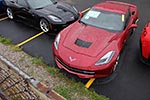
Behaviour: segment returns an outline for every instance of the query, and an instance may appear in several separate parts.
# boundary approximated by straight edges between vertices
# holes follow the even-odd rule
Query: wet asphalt
[[[90,89],[94,90],[99,94],[105,95],[107,97],[111,99],[109,100],[150,100],[150,66],[147,66],[141,63],[139,56],[140,51],[139,44],[139,38],[141,34],[141,32],[146,23],[150,22],[150,0],[116,0],[118,1],[122,1],[130,3],[137,5],[139,12],[139,18],[138,27],[134,33],[129,39],[126,44],[122,53],[119,65],[117,70],[114,74],[107,78],[101,79],[96,79],[95,81],[90,88]],[[32,56],[37,57],[42,57],[47,64],[51,66],[55,63],[53,63],[52,48],[52,44],[57,33],[58,32],[52,32],[51,35],[44,34],[40,36],[28,43],[27,43],[21,47],[23,50]],[[3,36],[11,38],[13,43],[17,44],[36,34],[40,32],[40,31],[26,25],[20,22],[7,19],[8,20],[2,21],[0,23],[0,35]],[[59,0],[61,1],[65,1],[74,5],[78,8],[79,11],[82,11],[87,8],[97,3],[104,1],[104,0],[73,0]],[[84,84],[88,81],[84,79],[80,79],[75,76],[70,74],[63,71],[61,71],[65,74],[70,75],[67,77],[71,78],[75,78],[78,81],[80,81],[84,83]]]

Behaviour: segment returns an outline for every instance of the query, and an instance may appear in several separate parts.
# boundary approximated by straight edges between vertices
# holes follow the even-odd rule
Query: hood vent
[[[75,42],[76,45],[81,47],[88,48],[89,48],[92,43],[91,42],[87,42],[80,39],[77,39]]]

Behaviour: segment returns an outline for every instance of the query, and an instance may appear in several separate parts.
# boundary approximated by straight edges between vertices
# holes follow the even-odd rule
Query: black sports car
[[[79,14],[76,8],[73,6],[66,3],[55,1],[57,0],[4,0],[4,4],[6,7],[7,14],[10,19],[19,18],[23,19],[28,22],[32,22],[33,25],[39,25],[42,31],[47,32],[53,29],[57,28],[61,26],[66,26],[78,19],[79,15]]]

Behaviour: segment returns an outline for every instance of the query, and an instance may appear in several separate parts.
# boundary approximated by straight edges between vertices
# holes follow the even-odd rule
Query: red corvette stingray
[[[145,64],[150,65],[150,58],[149,60],[150,54],[150,45],[149,47],[150,43],[150,23],[148,23],[144,28],[141,35],[140,40],[141,56],[142,54],[141,59]]]
[[[54,42],[53,48],[54,56],[55,61],[58,67],[65,70],[70,73],[74,74],[80,77],[81,78],[95,78],[100,77],[98,78],[106,77],[112,73],[116,68],[118,64],[120,53],[123,47],[125,42],[132,32],[132,29],[137,27],[137,25],[135,24],[138,17],[137,7],[134,5],[121,2],[111,1],[105,1],[107,2],[100,3],[95,5],[88,11],[84,14],[80,16],[82,17],[77,21],[72,24],[68,27],[61,31],[56,38]]]

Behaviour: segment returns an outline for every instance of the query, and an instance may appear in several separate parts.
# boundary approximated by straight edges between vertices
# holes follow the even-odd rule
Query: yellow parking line
[[[91,78],[86,84],[85,86],[87,89],[91,86],[95,79],[96,78]]]
[[[87,11],[91,9],[92,8],[88,8],[84,10],[80,13],[85,13]]]
[[[5,18],[1,18],[0,21],[2,21],[8,19],[8,17],[3,17]]]
[[[45,33],[43,32],[41,32],[37,34],[26,40],[16,45],[16,47],[19,47],[30,41],[39,36]]]

